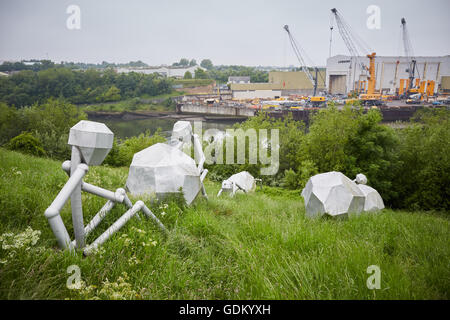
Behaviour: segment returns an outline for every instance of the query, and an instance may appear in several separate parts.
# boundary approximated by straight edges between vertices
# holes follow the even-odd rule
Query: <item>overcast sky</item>
[[[0,60],[42,59],[48,58],[54,61],[101,62],[123,62],[141,60],[151,65],[169,64],[183,57],[200,61],[205,58],[211,59],[214,64],[270,65],[285,66],[298,64],[282,26],[288,24],[294,36],[316,65],[324,65],[329,54],[330,24],[330,9],[336,7],[359,35],[380,55],[402,55],[400,19],[406,17],[415,55],[450,55],[450,0],[342,0],[338,1],[322,0],[220,0],[94,0],[0,0]],[[81,30],[69,30],[66,26],[67,15],[66,10],[73,3],[81,8]],[[378,5],[381,10],[381,29],[369,30],[365,24],[369,16],[366,12],[368,5]],[[332,54],[348,54],[347,50],[336,28],[333,35]]]

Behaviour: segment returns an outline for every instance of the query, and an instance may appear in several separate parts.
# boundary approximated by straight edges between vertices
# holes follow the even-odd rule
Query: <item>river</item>
[[[90,118],[90,120],[102,122],[106,124],[117,138],[126,138],[138,135],[148,130],[153,134],[158,128],[161,128],[165,137],[169,137],[174,124],[178,119],[162,118],[157,118],[151,117],[153,118],[128,120],[120,119],[108,119]],[[242,122],[242,120],[220,121],[202,121],[202,129],[218,129],[224,131],[227,129],[232,127],[235,123]],[[194,121],[190,120],[192,126],[194,126]]]

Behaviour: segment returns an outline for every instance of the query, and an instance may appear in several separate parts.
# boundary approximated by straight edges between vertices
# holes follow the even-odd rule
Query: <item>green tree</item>
[[[198,68],[195,71],[195,79],[207,79],[208,77],[207,73],[202,69]]]
[[[192,78],[192,73],[188,71],[186,71],[183,78],[186,79],[192,79],[193,77]]]
[[[192,59],[189,63],[189,65],[190,67],[198,65],[197,64],[197,63],[195,59]]]
[[[120,89],[119,89],[114,85],[113,85],[103,94],[103,98],[102,100],[106,102],[117,101],[121,99],[120,93]]]
[[[430,210],[436,209],[449,211],[450,207],[450,126],[450,111],[445,109],[440,110],[425,110],[416,114],[412,125],[400,131],[399,153],[399,158],[401,165],[397,168],[395,176],[393,180],[393,188],[397,193],[393,206],[403,208]]]
[[[200,64],[200,66],[206,69],[211,70],[213,68],[213,64],[211,60],[209,59],[203,59]]]

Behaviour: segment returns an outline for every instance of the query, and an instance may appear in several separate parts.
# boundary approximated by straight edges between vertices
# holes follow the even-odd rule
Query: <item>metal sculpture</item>
[[[354,213],[369,212],[384,209],[384,204],[382,198],[376,190],[366,185],[367,181],[367,177],[363,174],[358,174],[353,181],[340,172],[329,172],[316,175],[310,178],[302,192],[305,203],[306,215],[309,217],[318,217],[326,214],[333,216],[344,215],[350,213]]]
[[[309,217],[319,217],[325,215],[335,216],[344,215],[348,213],[359,213],[363,211],[365,199],[364,195],[355,182],[351,180],[343,174],[339,172],[329,172],[316,175],[310,178],[302,192],[305,203],[306,215]]]
[[[178,121],[174,126],[171,139],[169,144],[158,143],[147,148],[135,154],[131,164],[126,184],[127,189],[134,195],[154,195],[159,198],[163,198],[169,194],[179,193],[181,188],[187,204],[191,204],[200,192],[207,197],[203,182],[209,170],[203,168],[205,158],[200,141],[197,135],[193,134],[191,124],[186,121]],[[189,156],[192,145],[194,148],[194,156],[195,160]]]
[[[69,179],[51,204],[45,211],[45,215],[58,242],[59,247],[63,249],[83,249],[84,254],[89,254],[108,239],[140,211],[153,220],[162,231],[166,232],[165,228],[159,220],[142,201],[137,201],[133,206],[124,189],[120,188],[113,192],[84,182],[83,178],[89,170],[89,165],[100,165],[112,148],[114,134],[102,123],[82,120],[70,129],[68,144],[72,146],[71,160],[63,163],[62,168],[69,174]],[[124,204],[128,209],[122,216],[91,244],[86,247],[85,240],[87,235],[92,232],[117,203]],[[106,203],[88,224],[84,226],[81,196],[81,190],[107,199]],[[75,236],[76,240],[72,241],[60,216],[60,212],[70,197],[71,201],[72,218]]]
[[[255,190],[257,181],[262,181],[259,179],[255,179],[251,174],[245,171],[230,176],[227,180],[223,180],[221,189],[216,196],[219,197],[224,191],[230,194],[230,196],[234,196],[236,192],[240,190],[246,193],[250,192]]]

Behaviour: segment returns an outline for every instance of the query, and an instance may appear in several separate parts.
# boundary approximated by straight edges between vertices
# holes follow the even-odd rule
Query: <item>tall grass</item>
[[[450,284],[450,251],[449,220],[447,214],[385,210],[377,214],[369,214],[343,219],[309,219],[305,217],[303,200],[298,192],[269,188],[245,195],[215,197],[221,185],[210,182],[205,183],[210,200],[199,197],[192,206],[186,208],[173,198],[167,205],[146,202],[169,229],[169,236],[164,240],[150,220],[134,218],[99,250],[97,254],[88,257],[62,252],[56,248],[56,242],[43,213],[67,179],[59,162],[27,156],[0,149],[0,235],[9,232],[17,235],[29,227],[42,232],[36,244],[19,248],[11,255],[10,249],[0,249],[0,299],[84,299],[88,298],[187,299],[448,299]],[[91,167],[85,181],[113,190],[125,184],[128,168]],[[94,196],[83,194],[84,221],[89,221],[106,201]],[[69,290],[66,286],[69,265],[79,265],[84,286],[81,290]],[[366,268],[371,265],[379,265],[381,272],[381,290],[368,290]],[[87,241],[92,241],[126,210],[119,204]],[[69,233],[73,234],[69,204],[61,212]]]

